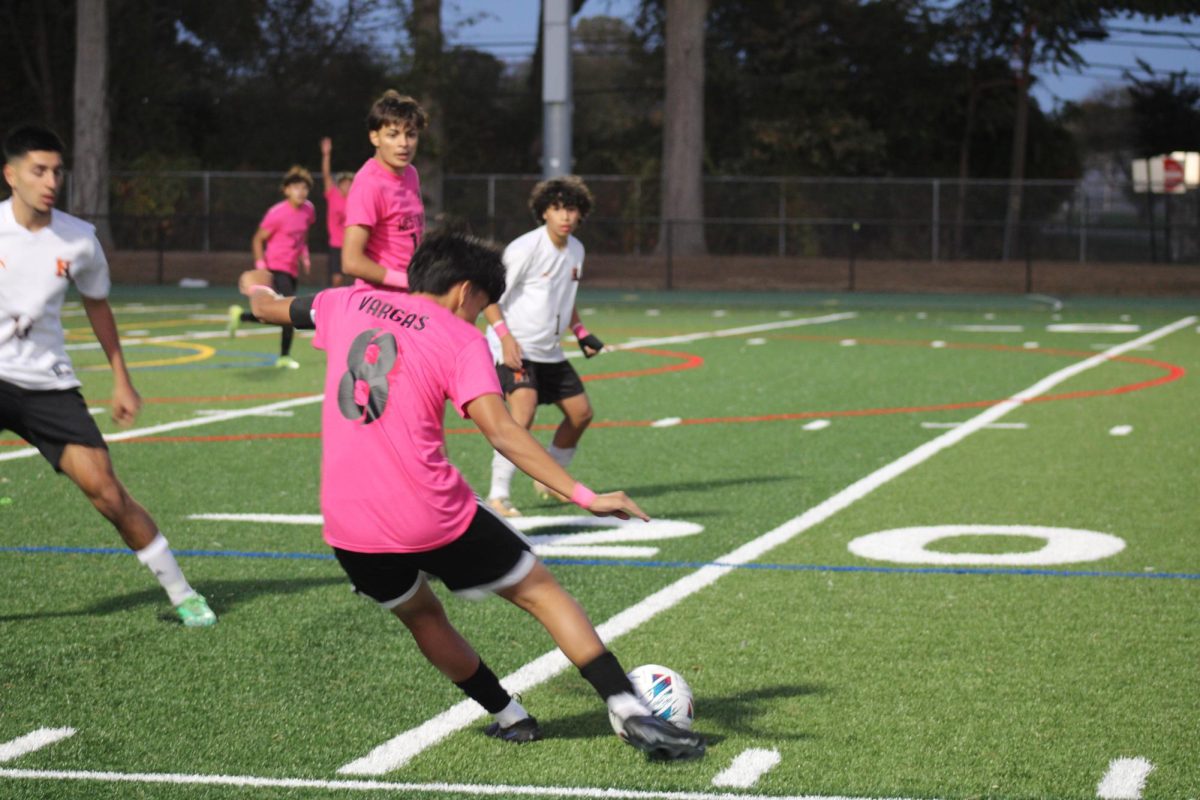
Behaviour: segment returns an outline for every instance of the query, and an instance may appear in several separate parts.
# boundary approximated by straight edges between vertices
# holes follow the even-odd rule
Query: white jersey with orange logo
[[[546,228],[542,226],[513,240],[504,251],[503,258],[506,269],[506,289],[499,302],[507,327],[520,345],[525,359],[541,363],[555,363],[567,360],[560,340],[569,326],[583,267],[585,251],[581,242],[573,236],[568,237],[567,246],[560,250],[552,242]],[[499,339],[489,325],[487,336],[496,363],[502,362],[502,352]]]
[[[40,390],[68,389],[80,386],[65,348],[61,311],[69,283],[74,282],[82,295],[94,299],[106,299],[111,285],[107,261],[90,223],[53,209],[50,225],[32,232],[15,221],[11,199],[0,203],[0,379],[27,389]]]

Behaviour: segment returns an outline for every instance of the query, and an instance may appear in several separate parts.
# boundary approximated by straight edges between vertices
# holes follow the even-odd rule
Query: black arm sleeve
[[[294,298],[290,306],[290,311],[291,323],[296,329],[312,330],[316,328],[312,306],[313,306],[314,296]]]

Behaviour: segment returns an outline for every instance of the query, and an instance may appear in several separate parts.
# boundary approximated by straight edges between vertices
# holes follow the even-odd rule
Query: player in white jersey
[[[112,523],[140,561],[152,571],[169,596],[183,624],[192,627],[213,625],[217,620],[204,598],[189,585],[163,536],[146,510],[131,496],[115,474],[106,445],[79,391],[80,384],[66,351],[60,308],[71,281],[79,291],[89,322],[111,366],[114,383],[111,412],[118,424],[132,423],[142,402],[133,386],[124,359],[115,320],[107,300],[110,284],[107,262],[92,225],[53,208],[63,177],[63,145],[55,133],[41,126],[27,125],[15,129],[4,139],[4,175],[13,196],[0,204],[0,430],[11,430],[37,448],[56,470],[74,481],[98,511]]]
[[[586,253],[582,244],[572,234],[591,210],[593,199],[589,189],[578,176],[563,176],[538,183],[531,194],[529,205],[535,219],[544,225],[513,240],[503,252],[507,288],[498,303],[487,306],[484,313],[489,324],[487,337],[512,417],[528,429],[533,425],[538,405],[555,404],[563,413],[563,418],[547,451],[565,469],[573,459],[578,443],[594,414],[582,382],[561,348],[561,339],[568,327],[573,331],[586,358],[602,351],[604,344],[583,326],[574,303]],[[493,457],[489,506],[506,517],[521,516],[508,497],[515,466],[498,452]],[[534,488],[542,496],[567,500],[535,481]]]

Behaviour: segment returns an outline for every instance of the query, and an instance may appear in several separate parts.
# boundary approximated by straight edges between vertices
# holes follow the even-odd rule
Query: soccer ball
[[[690,687],[681,675],[668,667],[652,664],[647,664],[635,668],[627,674],[636,692],[649,707],[654,715],[685,730],[691,730],[694,716],[693,696]],[[625,736],[620,720],[610,711],[609,719],[615,733],[621,738]]]

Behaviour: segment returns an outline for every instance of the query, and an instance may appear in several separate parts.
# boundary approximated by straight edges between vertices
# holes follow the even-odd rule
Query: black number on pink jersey
[[[378,419],[384,412],[389,394],[388,376],[399,358],[397,341],[392,334],[381,334],[379,327],[365,330],[355,338],[347,355],[347,370],[340,382],[338,392],[339,409],[345,418],[369,424]]]

